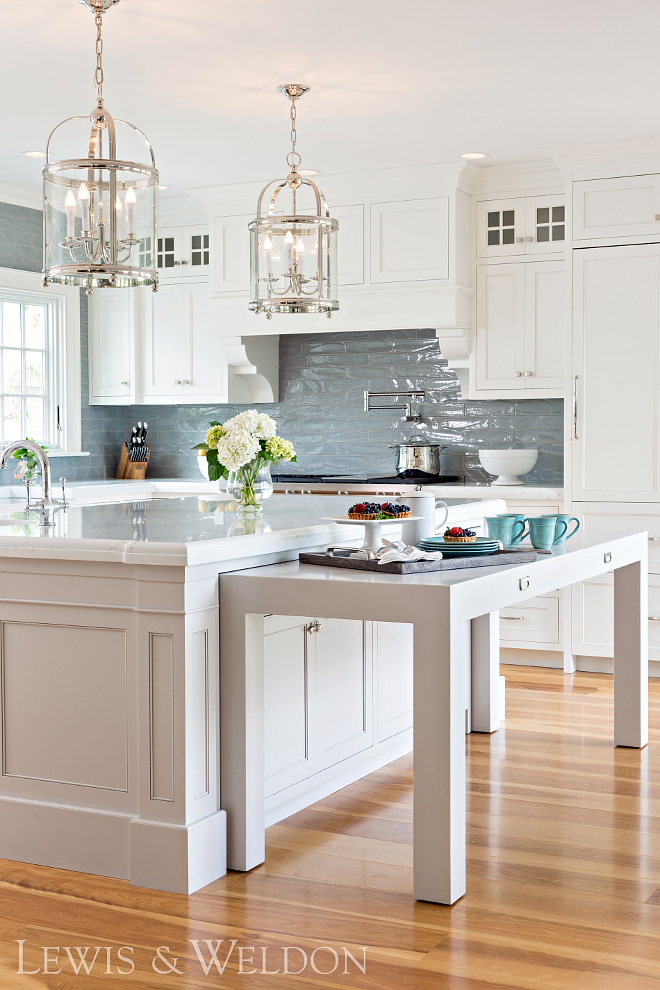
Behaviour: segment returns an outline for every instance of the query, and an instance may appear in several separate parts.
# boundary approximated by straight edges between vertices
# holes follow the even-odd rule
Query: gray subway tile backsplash
[[[298,449],[298,461],[290,470],[311,473],[351,474],[368,471],[377,476],[394,474],[394,453],[388,445],[406,440],[411,434],[423,433],[445,446],[440,456],[442,473],[463,475],[467,481],[486,481],[490,478],[479,463],[478,448],[533,446],[540,450],[536,467],[525,479],[529,483],[563,484],[563,403],[562,399],[463,400],[455,373],[447,367],[433,329],[286,335],[280,342],[280,403],[259,406],[277,420],[281,434],[292,440]],[[152,451],[148,474],[154,477],[199,477],[196,452],[187,449],[203,439],[210,419],[227,420],[245,406],[88,406],[87,299],[81,292],[82,438],[89,457],[62,458],[53,463],[56,478],[64,473],[71,481],[115,477],[120,445],[133,422],[148,421]],[[41,269],[41,211],[0,203],[0,266],[36,271]],[[425,389],[426,397],[416,408],[423,416],[423,423],[404,423],[403,399],[398,410],[363,412],[363,391],[368,388],[373,391]],[[0,472],[0,484],[11,483],[11,471]]]

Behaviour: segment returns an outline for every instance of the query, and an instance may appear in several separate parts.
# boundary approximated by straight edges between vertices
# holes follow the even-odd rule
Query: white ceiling
[[[147,132],[155,149],[162,182],[176,189],[274,177],[282,172],[288,145],[288,105],[274,86],[287,81],[307,82],[313,90],[299,102],[299,146],[304,166],[326,173],[448,161],[467,151],[488,151],[487,164],[539,159],[541,147],[660,134],[659,83],[660,2],[654,0],[298,0],[123,0],[104,16],[106,103],[111,113],[130,120]],[[74,0],[3,0],[0,48],[0,184],[37,189],[42,161],[26,159],[21,152],[42,149],[50,129],[65,116],[85,113],[93,107],[94,27],[92,13]]]

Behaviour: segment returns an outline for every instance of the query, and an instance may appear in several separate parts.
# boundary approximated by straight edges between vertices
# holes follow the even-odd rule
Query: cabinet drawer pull
[[[578,383],[580,376],[574,376],[573,393],[573,431],[574,429],[573,437],[575,440],[579,440],[578,429],[578,396],[577,398]]]
[[[523,372],[518,371],[514,373],[516,378],[524,376],[522,374],[522,373]]]
[[[649,621],[660,621],[660,616],[649,616]]]
[[[191,383],[189,382],[191,381],[183,379],[185,380],[182,380],[182,384],[185,385],[187,385]]]
[[[175,380],[174,383],[176,385],[181,385],[182,383],[182,381],[180,380]]]
[[[504,621],[524,621],[524,617],[501,616],[501,620]]]
[[[660,542],[660,537],[648,537],[649,542]]]
[[[524,373],[526,377],[533,377],[533,373],[532,371],[528,371]]]

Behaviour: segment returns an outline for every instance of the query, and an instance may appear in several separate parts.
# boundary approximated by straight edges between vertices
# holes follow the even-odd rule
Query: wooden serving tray
[[[532,562],[538,558],[535,550],[498,550],[494,554],[475,557],[455,558],[447,558],[436,561],[398,561],[381,564],[376,561],[354,558],[337,553],[332,555],[317,553],[299,553],[300,563],[338,567],[394,574],[408,574],[501,565]]]

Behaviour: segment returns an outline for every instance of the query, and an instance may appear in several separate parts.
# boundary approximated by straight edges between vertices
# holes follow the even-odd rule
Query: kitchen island
[[[356,540],[355,529],[324,522],[322,517],[344,514],[350,500],[338,497],[274,495],[261,520],[241,521],[217,486],[191,482],[117,483],[71,485],[69,510],[55,512],[55,526],[44,536],[37,515],[22,512],[23,500],[11,489],[0,500],[0,599],[2,603],[2,771],[0,787],[0,857],[122,878],[143,886],[189,894],[224,874],[226,867],[226,822],[219,789],[219,574],[296,560],[298,552]],[[312,626],[325,616],[300,616],[291,601],[286,608],[302,622],[277,628],[278,616],[270,616],[274,699],[267,728],[282,743],[281,762],[295,752],[290,765],[272,766],[269,815],[272,822],[411,749],[411,721],[404,705],[386,719],[387,686],[411,679],[411,668],[401,667],[390,637],[382,636],[380,702],[373,704],[376,625],[365,622],[359,635],[337,624],[319,632]],[[306,643],[300,655],[306,678],[314,661],[316,696],[300,698],[299,714],[314,701],[317,712],[316,750],[294,756],[300,741],[292,735],[292,720],[283,723],[277,690],[288,676],[298,629]],[[501,500],[449,499],[450,522],[468,526],[505,509]],[[363,712],[362,733],[328,740],[328,727],[337,724],[336,713]],[[355,645],[363,674],[359,685],[354,666],[333,668],[334,659],[353,655]],[[351,678],[351,692],[336,695],[343,678]]]

